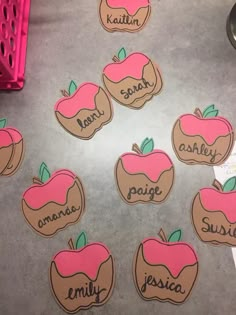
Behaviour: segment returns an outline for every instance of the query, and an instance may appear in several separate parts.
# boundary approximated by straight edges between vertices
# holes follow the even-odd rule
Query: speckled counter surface
[[[136,34],[107,33],[100,25],[97,12],[97,1],[93,0],[42,0],[32,2],[29,34],[26,77],[27,81],[25,87],[20,93],[0,93],[0,117],[8,117],[9,124],[22,130],[26,144],[26,154],[21,168],[12,178],[0,178],[0,315],[33,315],[64,314],[51,295],[48,278],[48,270],[51,258],[56,252],[67,247],[69,237],[75,238],[81,229],[86,230],[90,241],[101,241],[109,246],[114,256],[116,265],[116,283],[113,296],[105,306],[85,311],[80,314],[138,315],[148,314],[177,315],[201,314],[211,315],[236,314],[235,292],[236,272],[230,248],[215,248],[201,243],[194,233],[190,218],[190,207],[192,199],[200,187],[211,185],[214,175],[212,167],[187,166],[179,162],[173,152],[170,139],[172,127],[178,115],[193,111],[196,106],[204,107],[214,102],[222,113],[236,126],[236,52],[229,42],[225,32],[226,18],[235,0],[167,0],[153,1],[152,17],[144,30]],[[60,96],[60,88],[66,88],[72,78],[79,84],[88,80],[100,84],[102,69],[123,45],[129,52],[140,51],[151,56],[160,66],[163,73],[164,91],[139,111],[127,109],[114,102],[114,120],[88,141],[79,140],[64,131],[54,117],[53,106]],[[199,278],[190,298],[183,306],[175,306],[165,303],[143,301],[137,294],[132,277],[132,259],[137,246],[143,238],[156,235],[161,226],[168,232],[180,226],[183,230],[183,239],[193,244],[197,251],[200,262]],[[81,177],[86,191],[87,211],[81,222],[66,229],[50,239],[43,238],[34,233],[25,222],[21,210],[21,195],[30,184],[42,161],[46,162],[51,169],[68,168],[76,172]],[[117,191],[114,179],[114,165],[119,155],[130,150],[133,142],[140,143],[146,136],[155,138],[156,145],[169,153],[176,166],[176,178],[173,190],[167,202],[159,206],[153,205],[127,206],[121,199]]]

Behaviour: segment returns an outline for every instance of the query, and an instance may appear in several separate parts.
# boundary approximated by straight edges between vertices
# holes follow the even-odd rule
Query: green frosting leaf
[[[223,186],[223,190],[224,192],[235,191],[236,189],[236,176],[235,176],[231,178],[226,181]]]
[[[71,95],[76,91],[77,87],[76,83],[72,80],[70,83],[68,93],[69,91],[69,95]]]
[[[1,120],[0,118],[0,128],[4,128],[5,127],[7,123],[7,119],[6,118],[2,118]]]
[[[77,239],[76,244],[76,249],[78,249],[84,247],[88,242],[86,232],[85,233],[84,231],[80,233]]]
[[[41,166],[40,164],[39,173],[39,178],[41,178],[42,174],[44,168],[48,168],[47,167],[46,163],[42,162]]]
[[[213,117],[217,117],[219,112],[219,110],[215,110],[208,112],[204,117],[204,118]]]
[[[181,239],[182,235],[182,231],[179,229],[175,231],[169,236],[168,241],[169,242],[179,242]]]
[[[142,152],[145,145],[146,145],[149,140],[149,138],[145,138],[142,143],[140,149]]]
[[[215,105],[213,104],[209,106],[203,111],[203,117],[205,118],[210,117],[214,117],[218,116],[219,110],[215,109]]]
[[[43,162],[40,166],[39,172],[39,176],[40,180],[44,183],[49,179],[51,175],[49,170],[46,164]]]
[[[125,60],[127,53],[126,55],[126,50],[123,48],[121,48],[118,53],[118,58],[121,62],[124,58]]]
[[[207,106],[203,112],[203,116],[204,118],[206,114],[207,116],[207,114],[215,109],[215,105],[213,104],[211,105],[208,106],[208,108]]]
[[[50,173],[48,169],[46,168],[44,168],[42,174],[41,180],[44,184],[50,177]]]
[[[152,138],[148,139],[150,138],[146,138],[141,145],[141,149],[140,147],[142,153],[145,154],[152,152],[154,148],[154,140]]]

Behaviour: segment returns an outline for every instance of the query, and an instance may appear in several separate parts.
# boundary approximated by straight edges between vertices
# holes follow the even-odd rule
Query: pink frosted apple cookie
[[[16,129],[12,127],[6,127],[7,119],[1,119],[0,122],[0,175],[5,176],[10,176],[14,174],[19,168],[23,160],[24,154],[24,142],[21,132]]]
[[[55,172],[51,175],[45,163],[42,163],[39,171],[39,178],[34,178],[33,181],[35,183],[24,192],[22,200],[22,210],[26,220],[33,229],[42,236],[48,237],[52,236],[69,225],[76,223],[80,220],[85,210],[85,199],[83,186],[79,178],[71,171],[63,169]]]
[[[63,91],[64,98],[60,99],[55,106],[55,114],[58,121],[67,132],[81,139],[89,139],[93,137],[95,133],[112,120],[113,111],[110,99],[102,87],[90,82],[82,84],[78,88],[72,80],[69,87],[69,92]]]
[[[91,243],[87,244],[87,237],[84,231],[77,238],[76,247],[71,238],[69,242],[70,250],[63,250],[56,254],[52,260],[50,268],[50,281],[53,294],[56,300],[63,310],[69,313],[76,313],[81,310],[85,310],[90,308],[93,306],[99,306],[105,304],[108,300],[111,297],[114,285],[114,263],[113,258],[108,248],[103,243]]]
[[[121,104],[130,108],[139,109],[143,107],[146,102],[161,91],[163,84],[160,72],[156,64],[144,54],[140,53],[134,53],[126,57],[126,52],[123,47],[119,52],[117,57],[113,58],[114,63],[108,64],[103,71],[103,81],[105,86],[112,98]]]
[[[195,283],[198,273],[198,258],[192,246],[184,242],[180,242],[181,236],[181,230],[177,230],[170,235],[168,241],[162,229],[158,232],[161,239],[155,237],[144,239],[139,246],[134,258],[133,265],[133,275],[136,288],[141,298],[148,301],[153,300],[157,300],[163,302],[169,302],[173,304],[181,304],[185,302],[189,296]]]
[[[174,126],[172,132],[172,145],[178,159],[187,164],[198,164],[214,166],[222,164],[229,156],[233,147],[234,141],[234,133],[233,128],[228,120],[217,115],[219,111],[215,109],[215,105],[210,105],[202,112],[197,107],[193,115],[191,114],[186,114],[179,117]]]
[[[195,197],[192,206],[192,219],[193,225],[198,236],[203,242],[215,245],[221,245],[236,246],[236,177],[229,178],[223,186],[215,179],[212,185],[216,188],[202,188]]]
[[[100,0],[99,13],[101,23],[105,30],[112,32],[118,31],[125,32],[136,32],[140,30],[145,26],[149,19],[151,12],[151,5],[149,0]]]
[[[154,149],[154,143],[153,139],[146,138],[141,145],[140,148],[135,143],[132,148],[135,153],[124,153],[118,160],[115,167],[115,174],[118,190],[123,200],[129,204],[144,203],[160,203],[166,200],[172,188],[174,181],[174,167],[172,162],[168,155],[164,151],[160,150]]]

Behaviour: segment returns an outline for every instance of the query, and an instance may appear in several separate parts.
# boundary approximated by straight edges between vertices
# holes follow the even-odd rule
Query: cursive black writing
[[[92,114],[85,119],[82,120],[78,119],[77,120],[78,123],[81,128],[81,130],[82,130],[86,128],[96,120],[102,116],[104,115],[104,111],[101,111],[101,112],[97,109],[96,109],[93,114]]]
[[[191,145],[180,144],[179,149],[179,151],[186,151],[184,152],[194,153],[198,155],[202,155],[211,157],[210,162],[213,163],[214,163],[217,156],[222,155],[219,153],[216,152],[218,151],[207,148],[205,144],[201,144],[200,147],[196,144],[198,143],[193,143],[195,144]]]
[[[236,228],[232,228],[231,224],[230,223],[228,227],[226,227],[222,225],[217,226],[219,225],[210,224],[209,221],[210,221],[208,217],[203,217],[202,219],[202,223],[203,223],[206,225],[200,229],[205,233],[219,234],[220,235],[225,236],[229,235],[231,237],[236,238]]]
[[[137,84],[139,85],[135,85],[131,88],[129,88],[125,91],[126,90],[121,90],[120,92],[123,96],[124,94],[124,99],[129,99],[129,97],[138,92],[144,89],[148,89],[146,88],[154,86],[154,83],[150,83],[143,78],[142,81],[142,83]]]
[[[62,210],[60,211],[51,215],[49,215],[43,218],[38,221],[38,226],[39,228],[43,228],[45,225],[49,223],[57,220],[66,216],[68,216],[77,211],[80,211],[80,206],[77,208],[73,206],[72,205],[71,210],[68,206],[64,211]]]
[[[128,201],[129,200],[131,199],[133,195],[149,195],[149,200],[153,200],[156,194],[157,195],[161,195],[162,193],[159,186],[148,188],[148,187],[147,183],[145,188],[139,187],[138,188],[133,186],[134,187],[130,187],[129,190],[127,197]]]
[[[69,288],[68,292],[68,296],[64,299],[68,299],[73,300],[75,299],[88,297],[95,296],[95,302],[98,303],[100,302],[100,295],[103,291],[107,291],[106,290],[105,288],[100,289],[100,288],[98,285],[97,287],[93,285],[93,282],[89,281],[91,282],[84,284],[86,285],[81,287],[75,288]]]
[[[115,18],[111,15],[107,14],[107,24],[120,24],[131,25],[135,25],[140,26],[139,21],[138,19],[135,19],[131,16],[127,15],[123,14],[125,15],[120,15],[120,17],[115,17]]]
[[[166,281],[161,280],[163,279],[158,279],[152,276],[153,275],[147,275],[145,272],[145,278],[144,283],[141,288],[141,292],[143,293],[147,291],[146,290],[148,286],[157,287],[160,289],[164,289],[176,292],[176,293],[185,294],[185,290],[183,290],[181,285],[174,282],[169,281],[169,277],[168,276]]]

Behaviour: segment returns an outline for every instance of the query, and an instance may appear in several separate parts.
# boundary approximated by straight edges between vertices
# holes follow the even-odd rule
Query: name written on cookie
[[[121,95],[123,95],[124,99],[128,99],[134,94],[135,94],[140,91],[148,89],[149,87],[153,87],[154,85],[154,83],[151,83],[147,81],[143,78],[142,81],[142,83],[137,84],[139,85],[134,85],[126,90],[122,89],[120,92]]]
[[[130,200],[133,198],[136,199],[138,195],[139,196],[149,196],[149,200],[151,201],[156,197],[154,196],[158,196],[162,194],[162,191],[161,191],[159,186],[152,187],[148,187],[147,183],[145,187],[130,187],[127,195],[127,199]]]
[[[93,282],[92,281],[88,283],[87,283],[83,286],[75,288],[69,288],[67,297],[65,299],[73,300],[78,299],[85,299],[89,297],[94,297],[96,303],[100,303],[100,296],[103,291],[107,291],[106,290],[105,288],[100,288],[100,286],[94,286]]]
[[[81,127],[81,132],[84,128],[85,129],[89,126],[94,122],[100,118],[100,117],[104,115],[104,111],[100,111],[99,109],[96,109],[94,112],[85,119],[77,119],[77,122],[80,127]]]
[[[133,16],[125,15],[121,15],[118,17],[113,17],[112,13],[111,15],[107,14],[107,24],[111,24],[126,25],[133,25],[140,26],[139,20],[132,17]]]
[[[211,163],[214,163],[216,159],[217,156],[221,156],[221,154],[216,152],[218,151],[216,150],[210,149],[204,144],[199,145],[196,143],[191,144],[193,145],[189,145],[182,143],[179,147],[179,151],[184,151],[190,153],[196,154],[196,155],[209,157]]]
[[[182,287],[182,285],[170,280],[168,276],[166,280],[165,280],[155,277],[151,275],[147,275],[145,272],[145,277],[143,285],[141,287],[141,292],[144,293],[148,290],[149,287],[154,287],[158,289],[170,291],[174,291],[175,293],[184,294],[185,294],[185,290]]]
[[[223,236],[229,236],[233,238],[236,238],[236,230],[235,226],[234,229],[231,224],[228,224],[228,226],[222,225],[213,224],[211,223],[209,218],[207,217],[203,217],[202,219],[202,223],[205,225],[201,228],[202,232],[210,234],[217,234]]]
[[[49,215],[40,219],[38,222],[38,227],[41,229],[46,225],[51,223],[52,222],[62,219],[71,215],[76,212],[81,210],[80,205],[77,209],[75,206],[70,207],[72,208],[67,207],[65,210],[62,210],[51,215]]]

